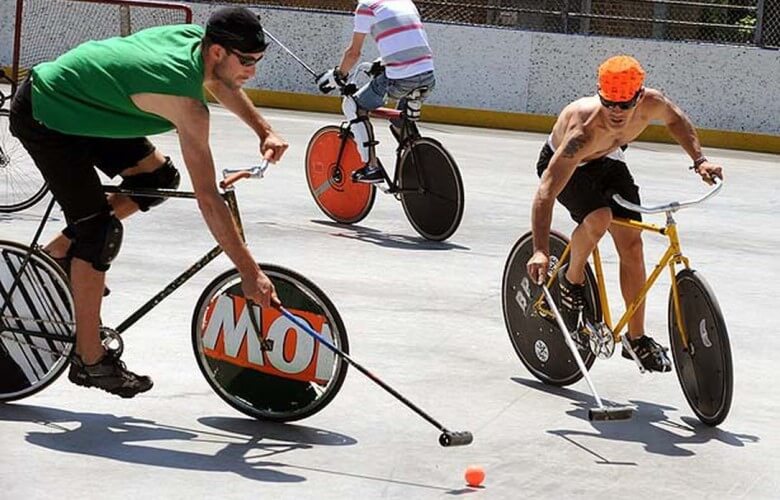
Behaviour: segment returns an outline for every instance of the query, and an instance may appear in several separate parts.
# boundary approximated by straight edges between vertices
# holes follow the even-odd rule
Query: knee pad
[[[122,222],[107,210],[75,222],[71,225],[75,238],[68,254],[91,263],[94,269],[101,271],[106,271],[118,253],[121,246],[123,235]]]
[[[120,185],[120,188],[127,189],[177,189],[180,183],[180,176],[178,171],[173,164],[169,157],[166,157],[165,162],[162,166],[152,172],[125,177]],[[139,207],[141,211],[146,212],[152,207],[159,205],[168,198],[130,195],[130,197]]]
[[[352,97],[348,96],[343,99],[342,106],[342,110],[345,116],[352,126],[351,129],[356,141],[361,159],[364,163],[368,161],[369,155],[368,149],[371,145],[375,145],[372,126],[368,120],[368,112],[359,108]]]

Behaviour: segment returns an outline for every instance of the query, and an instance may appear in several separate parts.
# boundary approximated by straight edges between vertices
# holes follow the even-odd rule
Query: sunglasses
[[[260,55],[260,56],[256,58],[243,54],[232,49],[225,47],[226,51],[231,54],[235,55],[241,65],[246,67],[250,67],[255,65],[263,59],[264,55]]]
[[[632,98],[628,101],[610,101],[603,98],[599,92],[599,97],[602,105],[607,108],[611,109],[616,107],[624,111],[632,109],[636,106],[643,89],[641,87]]]

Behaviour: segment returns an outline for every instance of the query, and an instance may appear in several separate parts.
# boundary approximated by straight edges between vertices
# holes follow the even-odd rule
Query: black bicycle
[[[433,138],[421,136],[412,113],[405,109],[378,108],[369,114],[374,117],[402,120],[399,136],[393,180],[386,175],[380,190],[392,195],[401,202],[409,222],[420,235],[429,240],[442,241],[454,234],[462,219],[465,201],[463,184],[457,164],[444,146]],[[366,217],[372,208],[376,194],[376,185],[352,181],[352,173],[363,167],[349,122],[344,122],[340,126],[328,125],[317,131],[309,141],[305,162],[307,183],[316,203],[323,213],[336,222],[347,224],[357,223]],[[420,110],[419,89],[415,89],[407,100],[407,108]],[[353,74],[366,73],[373,63],[360,63]],[[354,84],[346,88],[357,88]]]
[[[349,351],[347,333],[337,310],[322,290],[304,276],[283,267],[270,264],[259,264],[273,282],[283,308],[262,308],[246,301],[242,295],[240,275],[235,268],[222,273],[207,286],[196,303],[192,321],[192,345],[197,364],[211,387],[228,405],[253,418],[275,421],[292,421],[310,416],[324,408],[340,390],[347,371],[347,364],[321,341],[314,339],[301,325],[315,329],[325,340],[345,353]],[[61,268],[36,244],[55,201],[51,201],[31,245],[0,240],[0,397],[0,401],[11,401],[31,396],[51,384],[67,367],[75,339],[74,302],[67,278]],[[121,334],[223,252],[217,245],[114,328],[101,327],[101,337],[106,348],[120,351],[124,348]],[[266,164],[251,169],[223,172],[222,193],[243,239],[244,234],[233,184],[242,178],[263,176]],[[129,190],[106,185],[106,193],[173,198],[194,198],[194,193],[171,190]]]
[[[10,101],[12,96],[10,92],[6,93],[0,87],[0,213],[7,213],[20,211],[30,207],[42,199],[48,191],[48,186],[40,172],[27,152],[15,137],[9,131],[9,115]],[[0,85],[12,86],[12,79],[0,68]]]

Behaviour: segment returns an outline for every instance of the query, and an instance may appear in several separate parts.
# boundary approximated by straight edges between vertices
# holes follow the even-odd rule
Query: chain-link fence
[[[759,8],[759,12],[756,27],[756,44],[762,46],[780,48],[780,0],[758,0]]]
[[[447,22],[571,34],[585,34],[666,40],[697,41],[737,44],[752,44],[769,47],[780,47],[780,0],[774,0],[591,0],[414,0],[423,18],[429,21]],[[353,10],[356,4],[354,0],[222,0],[214,3],[236,3],[259,6],[282,6],[296,8],[348,12]]]

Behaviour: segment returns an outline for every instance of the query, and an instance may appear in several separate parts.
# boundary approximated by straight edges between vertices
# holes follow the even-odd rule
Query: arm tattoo
[[[572,136],[568,141],[564,147],[563,156],[567,158],[573,158],[578,151],[585,145],[586,141],[583,136]]]

